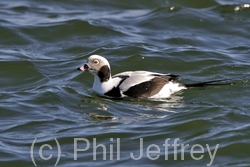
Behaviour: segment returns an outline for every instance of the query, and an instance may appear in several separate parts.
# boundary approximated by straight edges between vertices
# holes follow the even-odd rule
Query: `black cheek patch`
[[[110,75],[110,70],[108,66],[106,65],[105,65],[101,67],[97,74],[100,79],[101,82],[105,82],[109,80],[111,73]]]

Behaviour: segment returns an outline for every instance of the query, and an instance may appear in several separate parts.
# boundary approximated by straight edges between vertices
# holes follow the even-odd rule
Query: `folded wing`
[[[123,78],[123,80],[119,85],[119,87],[121,94],[132,97],[139,98],[137,97],[143,98],[147,98],[153,96],[161,91],[161,90],[166,84],[170,82],[174,82],[179,79],[179,76],[170,74],[166,74],[156,73],[145,71],[127,71],[129,72],[125,72],[114,75],[113,78],[118,77]]]

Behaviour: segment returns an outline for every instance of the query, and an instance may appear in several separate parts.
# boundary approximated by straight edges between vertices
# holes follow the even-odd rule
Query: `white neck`
[[[100,78],[96,75],[94,75],[94,79],[93,90],[100,94],[103,94],[110,90],[114,87],[116,83],[113,83],[113,80],[111,76],[110,75],[110,79],[108,81],[104,82],[100,82]]]

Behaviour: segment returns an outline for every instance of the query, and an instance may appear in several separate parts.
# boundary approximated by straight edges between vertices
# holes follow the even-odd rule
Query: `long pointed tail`
[[[228,81],[228,79],[223,79],[219,80],[216,80],[204,82],[194,83],[188,84],[184,84],[184,86],[188,88],[195,87],[204,87],[209,86],[224,85],[230,85],[230,83],[218,83],[221,82]]]

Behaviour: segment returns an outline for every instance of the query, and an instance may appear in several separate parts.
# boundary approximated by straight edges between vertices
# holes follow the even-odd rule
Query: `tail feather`
[[[216,83],[219,82],[227,81],[229,79],[222,79],[220,80],[216,80],[204,82],[194,83],[188,84],[184,84],[184,86],[188,88],[193,87],[204,87],[209,86],[224,85],[228,85],[231,83]]]

